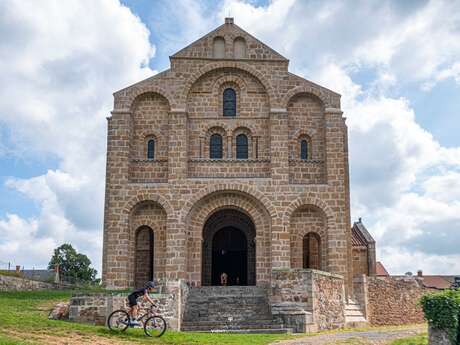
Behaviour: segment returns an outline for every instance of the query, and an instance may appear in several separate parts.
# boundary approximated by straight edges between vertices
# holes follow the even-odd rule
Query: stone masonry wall
[[[108,317],[114,310],[120,309],[129,310],[127,299],[127,294],[109,294],[102,293],[98,294],[76,294],[71,297],[69,309],[69,320],[75,322],[87,323],[97,325],[105,325]],[[151,297],[159,305],[158,314],[165,318],[170,328],[178,330],[177,295],[172,294],[152,294]],[[145,314],[151,306],[147,303],[141,303],[139,316]]]
[[[345,324],[345,316],[344,312],[345,300],[345,289],[343,277],[319,271],[314,270],[312,274],[313,312],[314,321],[317,325],[319,330],[334,329],[343,327]]]
[[[288,72],[288,60],[263,45],[266,54],[254,53],[255,45],[248,47],[246,59],[232,59],[231,38],[236,32],[249,43],[255,39],[229,22],[171,58],[171,68],[114,94],[114,109],[108,121],[108,130],[103,262],[103,280],[108,288],[134,287],[135,245],[132,226],[137,205],[147,201],[155,204],[164,213],[164,250],[161,263],[154,259],[165,279],[187,279],[196,286],[201,284],[201,255],[202,225],[219,208],[237,208],[254,218],[256,229],[256,285],[268,284],[272,268],[290,268],[291,246],[289,222],[293,213],[307,207],[315,207],[323,213],[326,219],[327,270],[347,277],[350,270],[348,258],[350,228],[349,223],[346,129],[340,108],[340,95]],[[214,131],[223,133],[224,162],[208,162],[208,137]],[[225,118],[221,115],[222,89],[233,86],[237,94],[237,117]],[[216,35],[225,37],[229,59],[219,59],[209,55],[209,46],[198,42],[212,42]],[[247,133],[249,141],[249,160],[244,162],[234,159],[235,137],[239,133]],[[311,161],[297,162],[298,139],[307,135],[311,141]],[[145,160],[147,140],[152,136],[157,140],[154,161]],[[201,212],[193,211],[198,204]]]
[[[421,297],[431,291],[423,287],[419,283],[415,278],[404,279],[396,279],[389,277],[367,277],[368,287],[368,321],[373,325],[399,325],[425,322],[423,312],[421,307],[418,303]]]
[[[296,314],[298,319],[302,317],[308,319],[310,314],[312,317],[309,322],[315,324],[315,329],[322,330],[339,328],[345,325],[344,312],[345,290],[344,279],[340,276],[320,271],[308,269],[292,269],[290,270],[273,270],[272,275],[272,284],[270,301],[272,306],[272,311],[274,314],[289,315]],[[304,315],[300,314],[304,311]]]
[[[0,273],[0,291],[28,291],[41,290],[52,289],[56,288],[56,285],[48,283],[37,281],[27,279],[18,277],[2,275]]]

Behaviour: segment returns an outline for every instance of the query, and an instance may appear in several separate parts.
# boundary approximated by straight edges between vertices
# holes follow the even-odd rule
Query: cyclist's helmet
[[[155,286],[154,282],[152,281],[148,281],[146,284],[146,288],[154,288]]]

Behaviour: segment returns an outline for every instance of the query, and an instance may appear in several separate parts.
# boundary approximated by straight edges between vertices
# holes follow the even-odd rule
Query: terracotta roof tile
[[[376,266],[376,275],[379,276],[389,276],[389,274],[387,270],[385,268],[381,262],[377,261]]]

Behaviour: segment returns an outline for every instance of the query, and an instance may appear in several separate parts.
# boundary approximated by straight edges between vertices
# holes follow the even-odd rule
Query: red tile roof
[[[376,266],[376,275],[379,276],[389,276],[389,274],[387,270],[385,268],[381,262],[377,261]]]
[[[451,283],[449,280],[442,276],[433,276],[423,275],[425,276],[419,277],[419,278],[424,286],[428,288],[443,289],[447,289],[451,287]]]

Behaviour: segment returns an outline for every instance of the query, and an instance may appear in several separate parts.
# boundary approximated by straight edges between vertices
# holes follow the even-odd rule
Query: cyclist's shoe
[[[129,326],[133,327],[137,327],[141,326],[140,322],[136,320],[130,320],[129,322]]]

